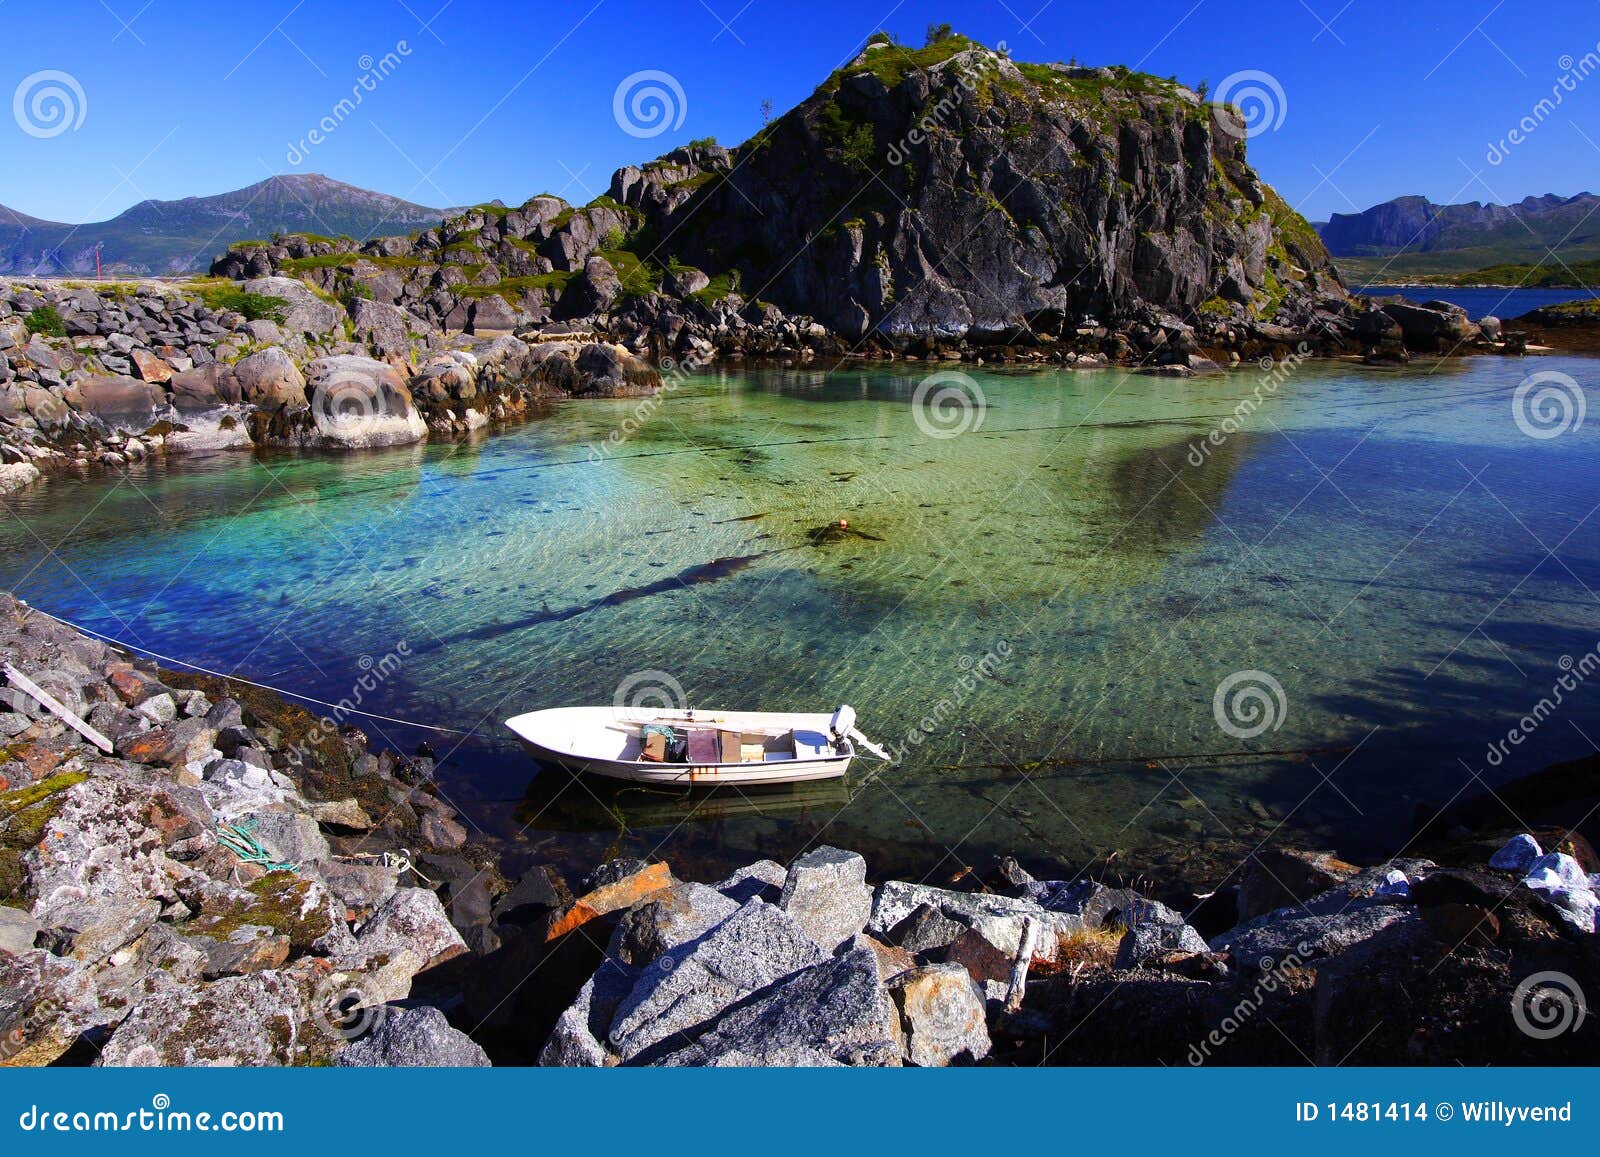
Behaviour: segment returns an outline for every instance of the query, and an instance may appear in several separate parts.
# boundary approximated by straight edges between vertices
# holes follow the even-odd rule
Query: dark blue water
[[[1489,315],[1505,320],[1518,317],[1539,308],[1569,301],[1600,298],[1600,290],[1528,288],[1520,289],[1431,286],[1398,286],[1378,285],[1356,287],[1354,292],[1376,296],[1399,296],[1419,303],[1440,300],[1463,307],[1474,321]]]

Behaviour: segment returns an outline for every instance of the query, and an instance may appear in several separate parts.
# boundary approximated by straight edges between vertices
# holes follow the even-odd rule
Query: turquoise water
[[[1105,372],[970,370],[982,423],[943,439],[913,396],[932,366],[767,372],[695,378],[659,400],[566,402],[544,419],[478,442],[336,457],[223,457],[45,486],[9,502],[0,524],[0,582],[42,608],[159,653],[332,700],[344,697],[369,663],[397,649],[410,653],[365,706],[474,733],[469,740],[434,735],[445,793],[512,850],[584,863],[608,851],[740,862],[821,839],[866,851],[879,869],[946,873],[1003,852],[1045,868],[1101,862],[1215,879],[1267,837],[1368,855],[1404,842],[1416,807],[1491,782],[1591,750],[1581,731],[1600,737],[1600,686],[1583,689],[1496,768],[1484,746],[1549,691],[1564,654],[1578,660],[1600,639],[1600,550],[1590,517],[1600,505],[1600,451],[1595,420],[1556,438],[1532,439],[1513,420],[1513,390],[1535,368],[1592,383],[1599,362],[1555,359],[1423,362],[1400,374],[1311,362],[1292,369],[1241,428],[1203,455],[1193,448],[1266,379],[1259,368],[1189,380]],[[870,736],[910,751],[893,769],[836,786],[689,801],[539,773],[499,736],[499,720],[523,710],[642,694],[676,683],[694,707],[826,709],[848,700]],[[1212,702],[1219,683],[1240,671],[1272,676],[1274,727],[1244,739],[1219,727]],[[374,735],[410,749],[422,733],[373,723]],[[858,535],[812,535],[842,517]],[[633,435],[594,450],[626,422]]]

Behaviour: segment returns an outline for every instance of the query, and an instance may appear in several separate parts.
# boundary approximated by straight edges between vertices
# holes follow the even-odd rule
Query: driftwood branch
[[[9,682],[33,698],[52,714],[67,724],[106,754],[112,754],[113,744],[108,738],[62,704],[12,665],[4,664],[4,674]]]
[[[1013,1013],[1020,1009],[1025,995],[1027,977],[1038,938],[1038,924],[1032,916],[1025,918],[1017,955],[1013,965],[1004,1006],[1006,1012]]]

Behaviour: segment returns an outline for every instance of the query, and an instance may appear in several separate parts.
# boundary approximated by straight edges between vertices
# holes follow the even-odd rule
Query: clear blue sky
[[[0,203],[35,216],[72,222],[103,219],[142,199],[222,192],[282,171],[315,171],[436,206],[557,192],[580,201],[604,190],[612,170],[703,135],[737,143],[759,126],[763,99],[781,112],[797,102],[881,26],[918,45],[928,22],[942,19],[991,46],[1003,40],[1017,59],[1123,63],[1193,84],[1255,69],[1272,74],[1284,93],[1282,125],[1251,140],[1251,156],[1264,177],[1313,219],[1412,192],[1440,200],[1499,200],[1600,188],[1600,71],[1575,83],[1552,113],[1534,109],[1600,42],[1600,4],[1593,0],[1285,0],[1269,3],[1036,0],[965,0],[961,3],[831,0],[802,5],[766,0],[581,0],[557,5],[475,0],[249,0],[231,5],[178,0],[9,0],[0,10],[8,50],[0,71],[0,94],[44,69],[68,73],[83,92],[83,123],[51,137],[31,136],[13,118],[0,118],[5,147]],[[682,125],[645,140],[626,134],[612,115],[618,82],[641,69],[670,73],[685,94]],[[291,165],[288,153],[356,84],[367,63],[390,52],[400,61],[305,159]],[[1525,116],[1538,126],[1497,165],[1485,156]]]

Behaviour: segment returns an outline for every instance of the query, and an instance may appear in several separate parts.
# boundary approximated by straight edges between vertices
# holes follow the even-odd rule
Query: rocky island
[[[295,234],[233,245],[199,281],[112,283],[19,280],[0,284],[0,488],[10,492],[54,470],[119,465],[147,456],[239,449],[360,449],[457,436],[525,416],[544,399],[648,393],[661,388],[661,370],[696,372],[721,360],[874,358],[1129,367],[1185,375],[1261,357],[1342,356],[1393,365],[1414,353],[1522,352],[1527,336],[1441,302],[1372,301],[1349,294],[1317,233],[1249,165],[1241,113],[1174,82],[1125,69],[1023,63],[957,35],[913,52],[876,42],[824,81],[810,97],[735,149],[701,141],[614,173],[609,192],[584,207],[544,194],[515,207],[479,206],[412,234],[364,240]]]

